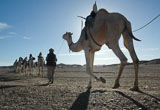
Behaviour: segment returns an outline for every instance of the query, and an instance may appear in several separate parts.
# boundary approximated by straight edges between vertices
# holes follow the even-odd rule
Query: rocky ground
[[[104,77],[106,80],[106,85],[99,82],[94,81],[92,90],[87,90],[86,86],[89,80],[89,76],[85,72],[85,67],[70,67],[57,68],[55,75],[55,80],[53,84],[47,84],[48,81],[46,77],[42,78],[37,76],[37,72],[34,70],[34,76],[25,76],[22,74],[15,73],[13,68],[5,67],[0,67],[0,110],[60,110],[134,110],[160,110],[160,64],[141,64],[139,72],[139,82],[140,92],[133,92],[128,89],[132,87],[134,79],[134,69],[133,65],[127,65],[123,73],[120,81],[121,87],[118,89],[111,89],[117,76],[119,65],[105,66],[95,66],[94,69],[95,74],[99,77]],[[46,76],[46,69],[44,73]]]

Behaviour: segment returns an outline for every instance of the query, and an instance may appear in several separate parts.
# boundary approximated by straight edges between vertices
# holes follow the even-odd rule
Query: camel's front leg
[[[42,67],[42,78],[43,76],[43,65]]]
[[[38,76],[40,76],[40,66],[38,66]]]
[[[92,87],[92,77],[98,81],[101,81],[102,83],[106,83],[106,80],[102,77],[99,78],[94,75],[93,72],[93,68],[94,56],[95,52],[90,50],[90,49],[86,50],[85,50],[86,64],[86,70],[87,72],[90,76],[90,81],[88,85],[88,89],[91,89]]]
[[[86,71],[90,76],[90,80],[88,85],[87,88],[90,89],[92,88],[92,77],[96,79],[97,81],[98,79],[93,73],[93,68],[94,56],[95,52],[94,52],[89,49],[88,49],[86,50],[85,50],[86,64]]]

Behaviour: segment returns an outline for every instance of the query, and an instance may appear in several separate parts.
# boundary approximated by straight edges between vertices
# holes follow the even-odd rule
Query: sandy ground
[[[7,68],[1,67],[0,70],[0,110],[134,110],[160,110],[160,64],[153,64],[147,65],[141,64],[139,71],[139,82],[140,92],[135,92],[128,90],[133,86],[134,78],[134,69],[133,65],[127,65],[124,70],[120,82],[121,87],[117,89],[111,89],[117,76],[118,68],[119,70],[119,65],[105,66],[95,66],[94,69],[95,74],[99,77],[104,77],[106,80],[106,85],[99,82],[94,81],[92,90],[87,90],[86,87],[89,80],[89,76],[85,72],[85,67],[70,67],[57,68],[55,75],[55,79],[53,84],[48,85],[47,83],[48,81],[46,77],[42,78],[37,76],[36,70],[33,77],[29,76],[25,76],[22,74],[15,73],[13,68]],[[46,68],[44,73],[46,76]]]

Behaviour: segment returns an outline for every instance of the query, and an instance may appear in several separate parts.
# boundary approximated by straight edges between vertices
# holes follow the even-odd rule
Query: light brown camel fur
[[[26,56],[25,59],[23,61],[23,71],[25,75],[26,77],[28,73],[28,60]]]
[[[43,70],[45,63],[44,59],[41,54],[40,56],[39,54],[38,59],[38,71],[39,71],[38,75],[39,77],[41,73],[43,78]]]
[[[74,52],[78,52],[82,50],[83,49],[85,53],[86,61],[86,70],[87,72],[90,76],[90,80],[88,86],[90,89],[92,86],[92,77],[96,79],[97,81],[101,81],[104,83],[105,83],[105,79],[101,77],[101,78],[96,77],[93,73],[93,65],[95,52],[101,49],[101,46],[105,44],[111,49],[120,60],[121,62],[119,71],[118,76],[115,81],[113,88],[117,88],[120,86],[119,81],[124,68],[127,62],[127,59],[121,50],[119,46],[119,41],[121,34],[123,35],[124,45],[128,50],[133,61],[135,72],[135,79],[133,87],[131,90],[139,91],[138,82],[138,76],[139,62],[138,58],[134,49],[133,43],[133,39],[139,41],[141,41],[140,40],[134,37],[132,33],[131,26],[130,22],[122,15],[118,13],[110,13],[105,10],[106,9],[101,9],[95,13],[97,14],[96,16],[92,27],[88,28],[86,26],[82,31],[79,40],[75,43],[72,42],[72,34],[71,32],[67,32],[63,35],[63,39],[67,40],[70,50]],[[85,36],[85,32],[88,32],[87,33],[88,38],[86,41]],[[87,29],[87,31],[86,31],[86,27]]]
[[[29,75],[32,76],[33,76],[33,72],[34,64],[34,57],[30,57],[28,61],[28,65]]]
[[[23,68],[23,58],[21,57],[19,57],[19,59],[17,63],[17,67],[16,72],[21,73],[22,73],[22,68],[23,70],[22,66]]]

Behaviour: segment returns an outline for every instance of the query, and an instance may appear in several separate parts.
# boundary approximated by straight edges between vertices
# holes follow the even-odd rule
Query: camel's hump
[[[104,12],[105,13],[109,13],[106,9],[102,8],[100,9],[99,9],[98,13]]]

